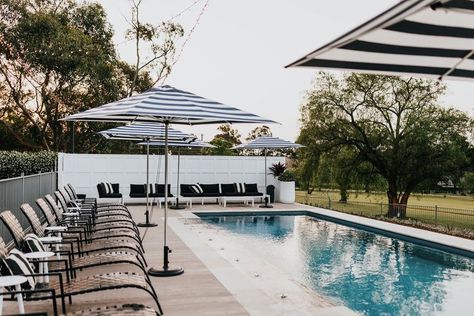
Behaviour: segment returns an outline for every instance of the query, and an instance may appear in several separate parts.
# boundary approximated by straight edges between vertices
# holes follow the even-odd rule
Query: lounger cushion
[[[258,191],[258,187],[256,183],[252,183],[250,184],[246,183],[244,184],[245,186],[245,192],[252,192],[257,193]]]
[[[221,184],[222,195],[225,196],[225,195],[237,193],[235,187],[234,183],[229,183],[231,184]]]
[[[132,197],[146,197],[145,186],[146,185],[140,184],[130,184],[130,192],[129,196]]]
[[[39,238],[34,234],[27,234],[25,237],[24,242],[25,240],[25,246],[28,252],[41,252],[45,251],[45,248],[43,244]]]
[[[180,194],[185,197],[196,197],[203,196],[199,193],[196,193],[197,188],[195,188],[193,189],[194,184],[181,184],[180,187]]]
[[[215,196],[219,196],[220,194],[219,184],[199,184],[203,191],[203,194],[214,194]]]
[[[16,249],[12,249],[9,254],[5,259],[6,269],[2,272],[12,275],[30,275],[35,273],[32,266],[22,252]],[[36,282],[34,276],[26,276],[27,282],[21,284],[22,289],[27,290],[34,289]]]

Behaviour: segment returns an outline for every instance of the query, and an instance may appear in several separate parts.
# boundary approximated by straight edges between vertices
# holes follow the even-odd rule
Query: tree
[[[112,40],[113,32],[103,8],[97,4],[78,5],[72,0],[55,1],[0,0],[0,113],[2,130],[24,149],[66,150],[72,126],[58,121],[61,117],[105,103],[113,101],[125,95],[127,90],[125,83],[127,64],[118,62]],[[99,128],[111,125],[82,123],[74,125],[77,130],[77,142],[83,144],[84,148],[90,148],[101,143],[96,133]]]
[[[265,125],[261,125],[263,126],[259,126],[250,131],[248,135],[245,140],[248,141],[250,141],[262,136],[272,136],[272,133],[269,127]]]
[[[217,128],[220,133],[216,134],[209,143],[217,147],[207,150],[210,154],[217,155],[232,155],[236,153],[231,149],[233,146],[241,144],[240,140],[241,136],[237,129],[232,128],[231,124],[222,124]]]
[[[463,189],[471,194],[473,194],[474,192],[474,172],[466,172],[462,178],[461,180],[461,184]]]
[[[133,68],[132,79],[129,86],[128,96],[132,95],[139,80],[140,74],[144,72],[146,74],[153,70],[155,77],[152,84],[153,86],[169,74],[171,70],[171,66],[170,61],[174,55],[175,51],[175,44],[176,40],[184,35],[184,31],[181,25],[171,22],[163,22],[158,25],[142,22],[140,16],[140,6],[143,0],[131,0],[131,20],[129,21],[130,27],[127,31],[126,38],[129,40],[133,40],[135,44],[136,62]],[[146,51],[151,54],[147,56],[142,55],[142,49],[145,45]]]
[[[320,152],[328,152],[336,149],[347,148],[355,152],[357,161],[369,163],[386,181],[388,203],[393,206],[389,208],[389,216],[405,216],[405,207],[411,194],[420,183],[429,179],[439,179],[450,172],[453,168],[467,165],[468,161],[464,146],[468,135],[472,130],[472,121],[466,114],[456,110],[439,106],[436,101],[445,92],[445,86],[441,83],[421,79],[387,76],[352,74],[340,78],[324,73],[320,73],[312,90],[308,92],[307,100],[301,109],[301,133],[305,135],[304,140],[316,144]]]

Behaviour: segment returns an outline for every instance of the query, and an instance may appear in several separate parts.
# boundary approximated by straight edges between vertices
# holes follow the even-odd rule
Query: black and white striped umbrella
[[[440,79],[446,78],[455,79],[474,79],[474,0],[405,0],[328,44],[314,51],[286,67],[301,66],[347,70],[359,72],[404,75],[412,75]]]
[[[214,148],[215,146],[209,143],[195,139],[197,140],[188,141],[186,140],[171,140],[168,142],[168,146],[171,147],[176,147],[197,148]],[[164,147],[166,142],[162,141],[158,141],[154,140],[149,142],[150,147],[151,146],[160,147]],[[141,142],[137,144],[140,145],[147,145],[147,142]]]
[[[183,273],[183,269],[179,267],[170,268],[168,258],[170,251],[167,242],[168,181],[168,133],[170,124],[185,124],[189,125],[198,124],[241,123],[275,123],[275,122],[224,104],[201,97],[186,91],[179,90],[168,85],[164,85],[152,88],[140,94],[107,104],[79,113],[68,116],[61,120],[70,121],[91,121],[114,122],[160,122],[165,124],[165,164],[164,179],[165,183],[163,241],[163,266],[150,268],[149,274],[155,276],[171,276]]]
[[[270,136],[260,136],[255,139],[243,144],[237,145],[231,148],[234,149],[263,149],[264,151],[265,162],[264,165],[264,175],[265,191],[267,187],[267,149],[281,149],[300,148],[305,146],[303,145],[284,140],[276,137]],[[270,205],[268,205],[268,198],[265,198],[265,205],[261,205],[261,207],[273,207]]]
[[[152,88],[140,94],[133,96],[76,114],[71,115],[63,119],[67,121],[102,121],[125,122],[161,122],[173,124],[186,124],[190,125],[197,124],[236,123],[275,123],[275,122],[224,104],[204,98],[188,92],[180,90],[168,85],[165,85]]]
[[[303,145],[284,140],[277,137],[267,136],[262,136],[257,138],[246,143],[234,146],[232,149],[280,149],[297,148],[304,147]]]
[[[166,132],[166,128],[165,124],[159,123],[141,123],[139,124],[130,124],[105,130],[98,133],[105,137],[106,139],[115,140],[120,140],[137,141],[146,140],[145,145],[147,145],[146,152],[147,157],[146,160],[146,206],[145,213],[147,226],[156,225],[149,222],[149,154],[149,146],[150,140],[161,140],[164,142]],[[188,143],[197,140],[195,136],[187,134],[172,128],[168,128],[168,139],[172,141],[176,141],[184,143]]]
[[[149,141],[158,140],[165,140],[165,125],[161,123],[141,123],[137,124],[130,124],[109,129],[98,132],[107,139],[116,140],[151,140]],[[176,141],[191,142],[197,138],[193,135],[187,134],[173,128],[168,128],[168,139],[171,141]]]

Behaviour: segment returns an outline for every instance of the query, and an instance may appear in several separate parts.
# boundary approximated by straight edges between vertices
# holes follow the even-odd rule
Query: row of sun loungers
[[[53,194],[36,199],[36,203],[42,215],[38,215],[31,205],[24,203],[20,208],[30,227],[24,228],[13,212],[6,210],[0,214],[0,220],[10,235],[0,238],[1,277],[7,276],[24,278],[20,286],[8,287],[1,294],[5,300],[33,301],[40,300],[51,300],[54,315],[61,313],[71,315],[161,315],[162,311],[157,295],[147,274],[147,264],[139,231],[126,206],[116,203],[99,203],[94,199],[79,198],[72,186],[68,185]],[[73,298],[78,295],[87,293],[118,290],[126,288],[135,291],[145,291],[156,304],[155,309],[131,302],[126,304],[93,308],[88,310],[69,313],[66,300],[73,305]],[[99,266],[110,266],[110,273],[81,276],[86,271]],[[9,236],[14,241],[7,245],[3,240]],[[134,272],[130,272],[128,268],[124,269],[128,265]],[[60,310],[56,303],[60,301]]]

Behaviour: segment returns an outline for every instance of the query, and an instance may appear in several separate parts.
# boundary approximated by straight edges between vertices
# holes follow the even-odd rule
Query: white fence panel
[[[79,193],[87,194],[88,197],[98,197],[96,185],[101,182],[120,183],[120,191],[123,195],[125,201],[129,201],[129,194],[130,184],[141,184],[146,183],[146,155],[79,154],[73,154],[59,153],[58,158],[58,183],[60,187],[68,183],[73,184]],[[260,192],[264,192],[264,157],[256,156],[217,156],[195,155],[181,155],[180,160],[180,183],[231,183],[236,182],[257,183]],[[150,183],[164,183],[164,155],[150,155]],[[169,163],[169,180],[173,194],[177,193],[177,156],[170,156]],[[269,167],[275,162],[285,163],[285,157],[267,157],[267,166]],[[275,185],[275,179],[269,174],[267,178],[269,184]]]

